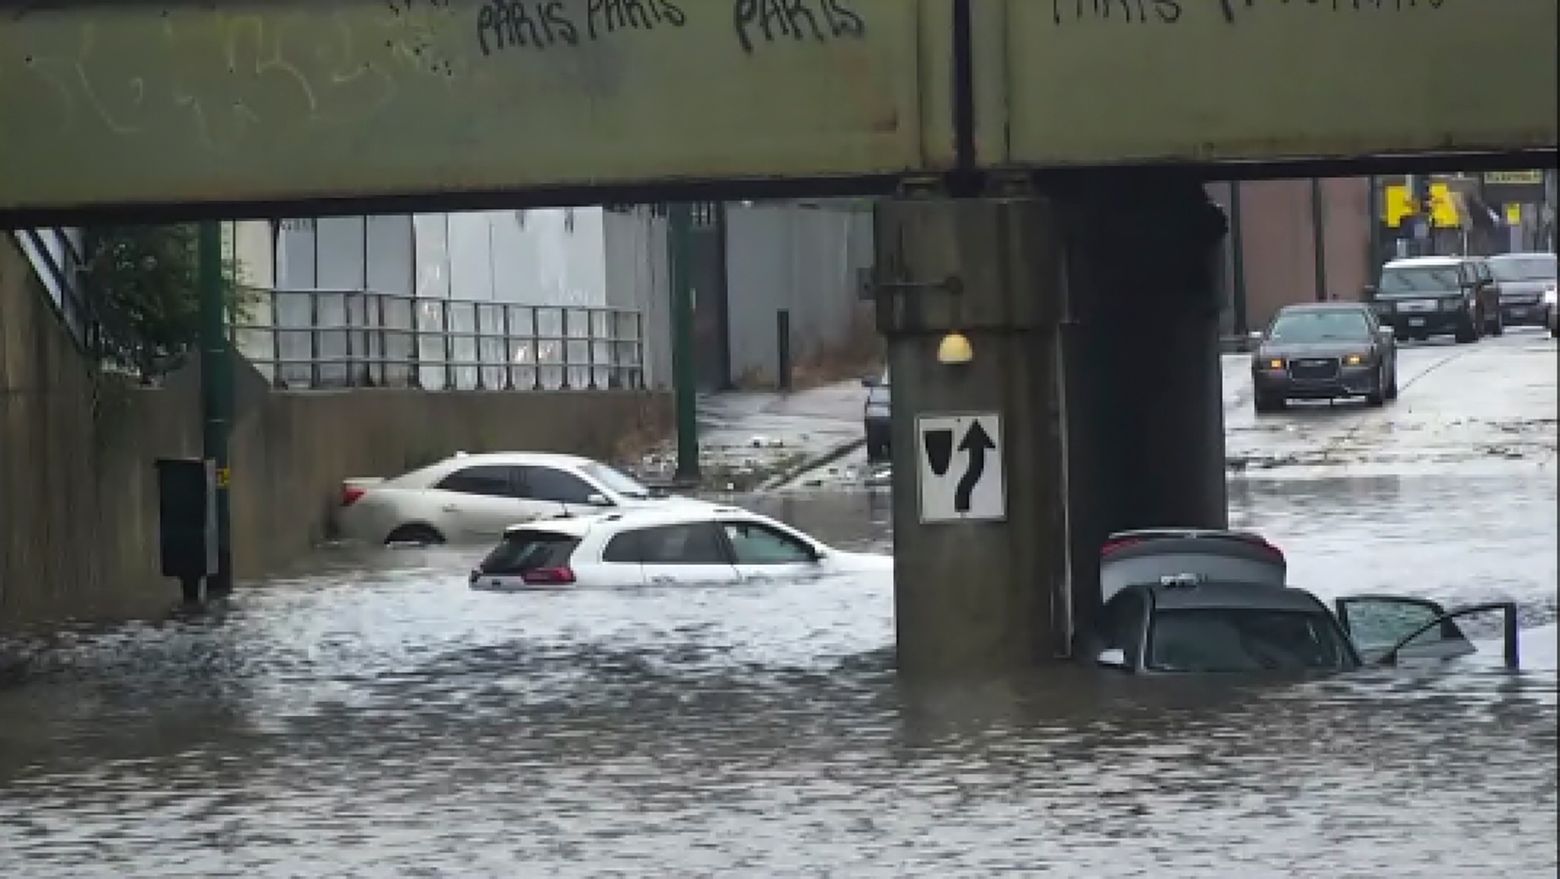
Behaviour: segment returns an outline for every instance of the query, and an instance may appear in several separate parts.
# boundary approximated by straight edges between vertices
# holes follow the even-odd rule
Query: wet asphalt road
[[[1238,381],[1228,394],[1231,458],[1249,461],[1231,482],[1232,517],[1267,534],[1289,552],[1294,580],[1326,597],[1356,591],[1403,591],[1455,601],[1511,597],[1523,605],[1529,669],[1514,675],[1477,662],[1451,672],[1423,667],[1263,686],[1130,680],[1067,667],[980,684],[913,685],[891,672],[892,584],[884,580],[726,588],[485,594],[468,591],[463,576],[476,550],[324,550],[292,576],[249,586],[216,615],[63,634],[0,691],[0,875],[28,877],[301,876],[879,876],[1554,877],[1557,865],[1555,345],[1526,334],[1466,348],[1427,346],[1404,351],[1404,399],[1386,410],[1324,406],[1242,421]],[[888,497],[883,492],[831,491],[743,499],[853,550],[889,547]]]

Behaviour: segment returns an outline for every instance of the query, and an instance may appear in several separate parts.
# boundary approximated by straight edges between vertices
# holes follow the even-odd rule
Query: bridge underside
[[[1519,165],[1551,160],[1556,142],[1556,0],[1321,0],[553,0],[129,0],[117,3],[57,0],[8,8],[0,21],[0,222],[62,220],[93,213],[267,215],[307,205],[314,211],[599,202],[656,198],[892,192],[908,181],[948,182],[954,190],[988,176],[1172,165],[1220,177],[1434,165]]]

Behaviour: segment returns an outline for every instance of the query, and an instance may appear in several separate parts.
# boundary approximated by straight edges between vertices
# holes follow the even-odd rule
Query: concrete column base
[[[1123,192],[1111,183],[1034,198],[979,200],[912,199],[880,203],[876,214],[879,329],[888,337],[892,379],[896,605],[899,665],[906,674],[973,673],[1013,669],[1069,654],[1076,627],[1087,624],[1098,601],[1098,550],[1110,531],[1153,526],[1223,527],[1226,522],[1218,312],[1212,269],[1224,219],[1195,183],[1152,180]],[[1000,521],[923,522],[919,486],[925,454],[915,427],[918,415],[995,412],[1002,420],[1007,515]],[[953,366],[937,362],[938,342],[954,329],[967,335],[975,351],[971,363]]]
[[[877,211],[879,324],[888,339],[893,392],[893,434],[896,607],[899,665],[908,674],[985,672],[1029,666],[1054,654],[1065,609],[1053,606],[1065,567],[1057,333],[1052,297],[1037,295],[1044,278],[1054,277],[1057,263],[1050,207],[1045,201],[956,201],[939,199],[884,202]],[[924,454],[915,428],[918,414],[996,412],[1002,417],[1002,457],[1006,480],[1006,515],[1002,521],[923,523],[918,480]],[[938,344],[950,329],[965,333],[975,353],[969,364],[950,366],[937,362]]]

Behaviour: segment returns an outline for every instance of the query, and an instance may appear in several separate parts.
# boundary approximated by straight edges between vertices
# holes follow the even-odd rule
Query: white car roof
[[[1432,256],[1390,260],[1384,265],[1384,269],[1416,267],[1449,267],[1458,265],[1472,257]]]
[[[530,452],[493,452],[489,453],[458,453],[439,462],[438,466],[508,465],[512,466],[535,465],[547,465],[574,468],[595,462],[591,459],[575,455],[560,453]]]
[[[674,505],[666,509],[647,509],[619,510],[584,516],[557,517],[517,524],[505,529],[506,535],[535,531],[540,531],[580,538],[593,531],[602,530],[614,532],[650,527],[720,521],[745,520],[772,523],[767,518],[736,507],[680,505]]]
[[[493,452],[489,453],[459,453],[394,478],[397,483],[403,485],[415,485],[423,481],[431,483],[440,479],[459,469],[475,466],[547,466],[571,470],[579,470],[587,465],[597,463],[591,459],[569,454],[532,452]]]

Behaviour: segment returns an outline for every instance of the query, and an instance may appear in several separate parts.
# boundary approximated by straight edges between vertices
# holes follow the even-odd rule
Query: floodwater
[[[463,574],[479,550],[325,550],[299,576],[248,586],[220,614],[62,635],[0,689],[0,875],[40,879],[96,877],[905,876],[1554,877],[1556,869],[1556,482],[1550,474],[1507,482],[1432,478],[1237,483],[1231,490],[1237,523],[1260,527],[1292,553],[1294,578],[1325,595],[1389,588],[1457,600],[1512,596],[1523,603],[1535,668],[1512,674],[1484,665],[1449,674],[1423,667],[1263,686],[1131,680],[1068,667],[993,682],[911,686],[892,672],[890,582],[492,594],[468,591]],[[849,549],[888,548],[888,497],[880,492],[763,498],[758,505]]]

